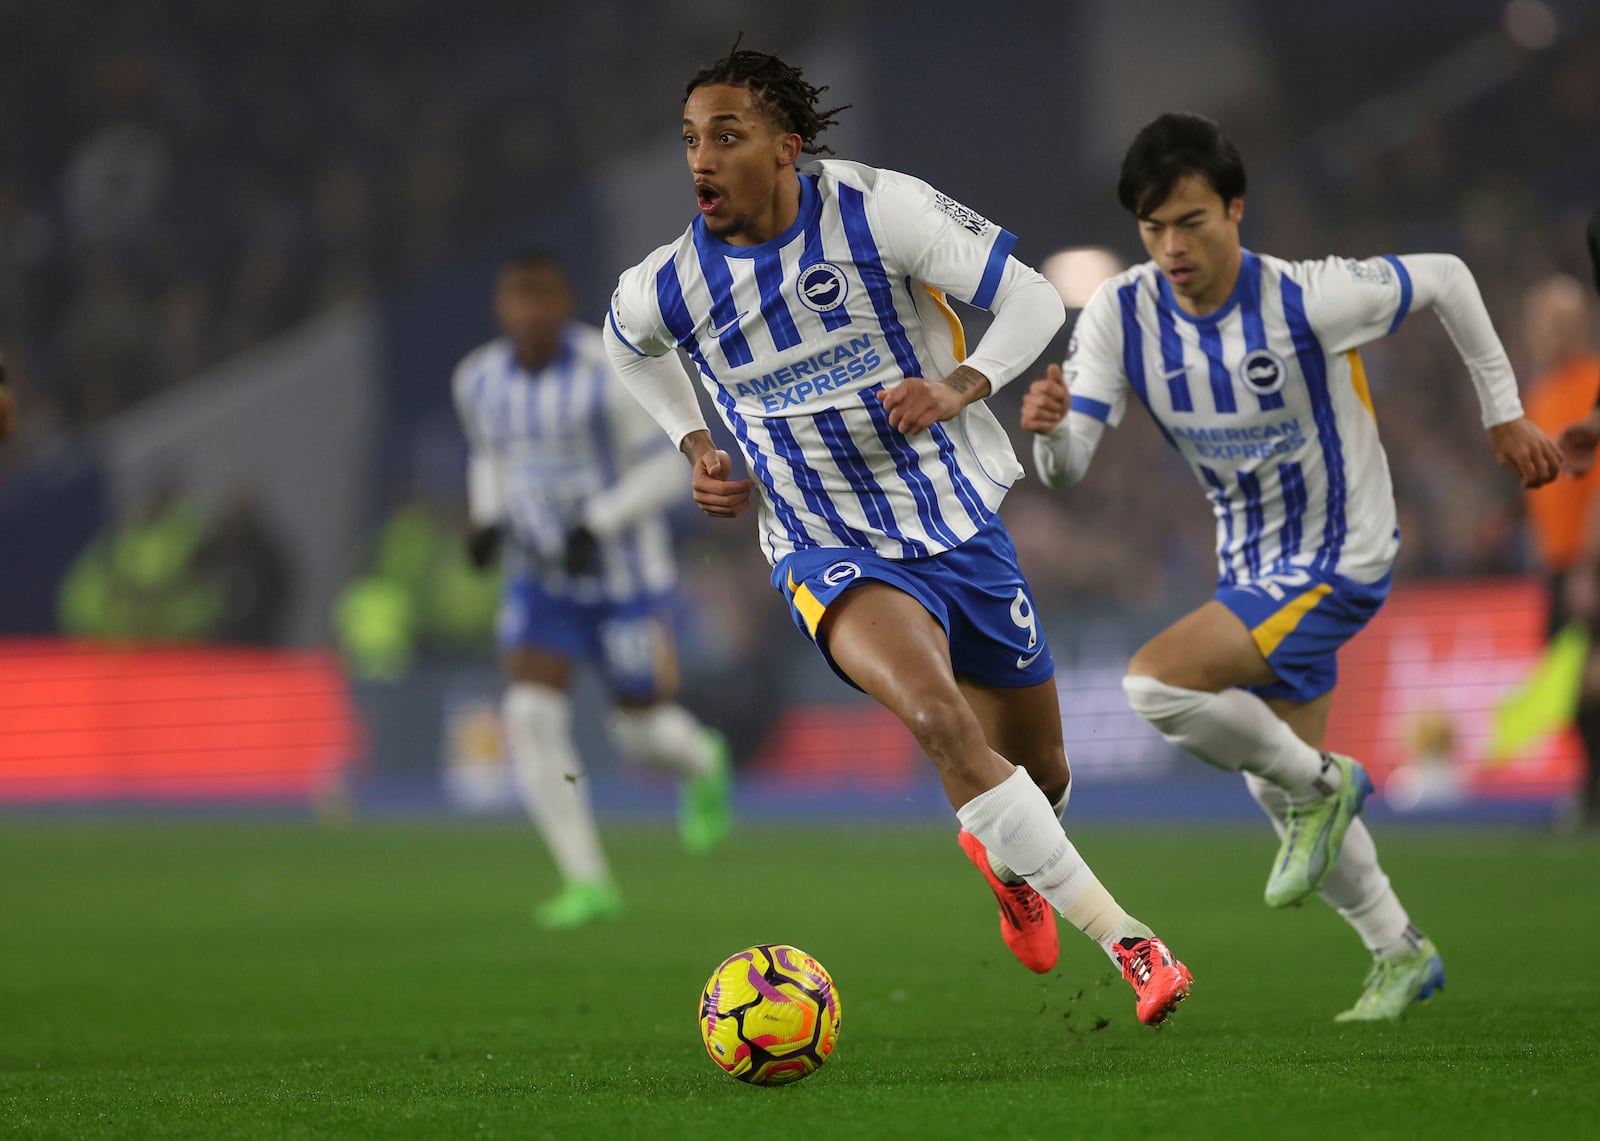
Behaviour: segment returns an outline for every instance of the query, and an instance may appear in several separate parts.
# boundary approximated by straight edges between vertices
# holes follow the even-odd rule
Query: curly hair
[[[848,104],[820,110],[816,102],[829,87],[813,85],[804,79],[802,69],[791,66],[774,54],[741,48],[742,31],[726,55],[696,72],[685,88],[685,102],[694,90],[702,86],[725,85],[746,88],[763,111],[783,131],[800,135],[805,153],[833,153],[830,147],[817,143],[817,137],[830,126],[836,125],[836,114],[852,106]]]

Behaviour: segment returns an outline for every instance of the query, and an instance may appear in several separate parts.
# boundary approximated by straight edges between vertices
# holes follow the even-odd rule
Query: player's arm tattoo
[[[708,430],[700,429],[689,433],[682,438],[679,443],[679,451],[693,465],[701,451],[714,450],[714,444]]]
[[[969,400],[979,399],[989,394],[991,389],[988,378],[976,370],[965,365],[960,365],[941,381]]]

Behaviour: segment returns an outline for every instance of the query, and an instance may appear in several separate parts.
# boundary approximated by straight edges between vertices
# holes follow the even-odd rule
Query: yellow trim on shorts
[[[1320,583],[1305,591],[1277,611],[1251,631],[1251,636],[1263,656],[1269,658],[1285,638],[1294,631],[1306,614],[1331,592],[1332,586],[1326,583]]]
[[[788,587],[790,591],[792,603],[801,615],[811,636],[815,638],[818,626],[825,612],[825,607],[815,596],[806,584],[796,584],[791,571],[788,575]]]
[[[653,686],[657,695],[665,699],[677,693],[680,682],[680,674],[674,638],[668,626],[659,619],[650,619],[653,643],[652,662]]]
[[[948,304],[945,293],[924,283],[923,287],[930,294],[938,308],[945,316],[951,328],[953,353],[957,362],[964,361],[967,354],[964,329],[958,316]]]
[[[1352,382],[1356,395],[1376,421],[1376,415],[1363,362],[1358,351],[1352,348],[1345,353],[1350,366]]]

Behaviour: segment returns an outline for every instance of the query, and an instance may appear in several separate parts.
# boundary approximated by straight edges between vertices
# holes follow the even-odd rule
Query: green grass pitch
[[[1445,954],[1449,989],[1398,1025],[1337,1026],[1331,1017],[1357,996],[1367,961],[1352,933],[1321,903],[1279,914],[1258,903],[1273,845],[1265,830],[1078,827],[1077,842],[1111,888],[1171,943],[1196,973],[1195,993],[1161,1032],[1136,1024],[1131,993],[1096,948],[1063,924],[1059,970],[1034,977],[1000,946],[992,902],[946,830],[898,825],[845,828],[747,825],[716,858],[690,860],[661,827],[611,828],[607,836],[630,906],[618,923],[559,936],[533,930],[528,906],[553,888],[553,875],[531,830],[513,823],[320,826],[308,823],[66,823],[10,820],[0,830],[0,1137],[951,1138],[1500,1138],[1592,1135],[1600,1109],[1600,845],[1519,833],[1379,830],[1391,877]],[[844,1002],[840,1048],[822,1072],[794,1087],[760,1090],[729,1080],[703,1055],[693,1013],[701,984],[722,956],[758,941],[794,942],[832,971]]]

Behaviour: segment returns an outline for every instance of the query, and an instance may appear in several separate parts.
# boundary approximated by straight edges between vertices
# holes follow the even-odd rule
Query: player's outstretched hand
[[[752,480],[731,480],[727,478],[732,472],[732,459],[726,451],[712,449],[701,452],[694,462],[692,483],[693,499],[703,512],[713,517],[732,518],[742,513],[749,505],[752,488]]]
[[[1600,408],[1588,416],[1571,424],[1562,431],[1557,441],[1562,457],[1564,469],[1573,476],[1580,476],[1587,473],[1594,464],[1596,456],[1596,450],[1600,445]]]
[[[1050,364],[1044,378],[1033,381],[1023,401],[1021,423],[1024,430],[1040,434],[1049,434],[1060,424],[1070,408],[1070,396],[1060,365]]]
[[[974,399],[986,394],[989,389],[987,379],[973,369],[960,368],[942,381],[931,381],[917,377],[908,377],[899,384],[879,391],[878,398],[889,414],[889,424],[907,436],[924,431],[935,423],[950,419]]]
[[[1562,454],[1553,441],[1538,427],[1525,417],[1489,428],[1489,435],[1497,460],[1502,467],[1518,476],[1525,488],[1536,488],[1552,481],[1562,471]]]

